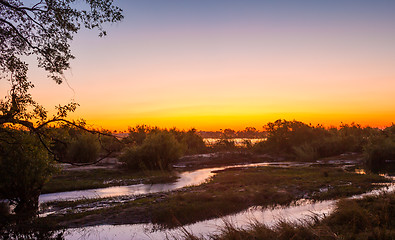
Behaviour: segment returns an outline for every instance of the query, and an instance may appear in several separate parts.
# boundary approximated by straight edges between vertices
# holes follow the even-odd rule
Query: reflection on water
[[[157,230],[154,225],[150,224],[118,225],[105,225],[71,229],[67,230],[65,234],[65,239],[73,240],[82,239],[163,239],[183,236],[185,230],[198,236],[207,238],[211,234],[219,233],[219,231],[227,222],[237,227],[245,228],[255,221],[264,223],[271,228],[280,221],[292,222],[297,224],[313,220],[312,216],[321,218],[329,215],[335,208],[337,200],[331,200],[313,203],[307,200],[301,200],[297,205],[286,207],[267,208],[253,207],[239,213],[222,218],[203,221],[193,224],[183,226],[183,228],[168,230]],[[391,192],[395,191],[394,184],[360,195],[352,196],[351,199],[359,199],[368,196],[376,195],[385,192]]]
[[[355,171],[355,173],[365,175],[363,174],[367,174],[366,173],[365,169],[360,169],[356,168]]]
[[[58,192],[59,193],[42,194],[39,199],[40,203],[51,201],[70,200],[74,200],[86,198],[98,198],[113,197],[129,195],[138,195],[161,192],[170,191],[182,188],[187,186],[198,185],[203,183],[213,176],[215,175],[214,171],[222,170],[227,168],[238,167],[247,167],[266,166],[270,163],[256,163],[254,164],[247,164],[231,166],[212,168],[208,168],[191,171],[183,172],[179,174],[179,178],[176,182],[172,183],[158,184],[141,184],[125,186],[119,186],[102,188],[85,190],[78,191]]]
[[[219,229],[229,223],[237,227],[247,227],[255,221],[262,222],[272,228],[279,220],[296,223],[301,223],[312,220],[312,216],[321,218],[330,214],[334,210],[337,200],[331,200],[313,203],[307,200],[302,200],[293,206],[287,207],[265,208],[257,207],[253,207],[239,213],[220,218],[198,222],[194,224],[186,225],[181,229],[163,230],[158,230],[156,226],[152,224],[116,225],[106,225],[90,227],[70,229],[65,233],[65,238],[70,240],[81,239],[163,239],[184,236],[185,230],[195,235],[207,238],[211,234],[219,233]],[[350,199],[360,199],[367,196],[377,195],[384,192],[395,192],[395,184],[391,184],[379,189],[362,194],[350,197]],[[211,168],[210,173],[214,170],[224,169],[222,168]],[[210,169],[201,169],[205,171]]]
[[[335,201],[324,201],[317,203],[309,203],[285,208],[263,209],[259,207],[252,208],[237,214],[228,216],[224,218],[219,218],[200,222],[184,226],[183,229],[195,235],[204,237],[208,237],[208,234],[219,233],[219,229],[227,223],[231,223],[235,226],[240,227],[246,227],[254,221],[263,222],[269,226],[274,226],[280,220],[285,220],[291,222],[307,221],[311,220],[312,213],[320,218],[330,213],[333,209],[335,205]],[[73,240],[80,239],[155,239],[163,239],[183,236],[183,231],[182,229],[162,230],[155,231],[155,226],[151,224],[136,224],[132,225],[107,225],[88,227],[77,229],[69,229],[65,234],[65,239]]]
[[[39,202],[45,202],[59,200],[73,200],[85,198],[100,198],[121,196],[128,195],[139,195],[144,194],[161,192],[174,190],[180,188],[187,186],[199,184],[203,183],[203,182],[214,174],[210,171],[216,170],[218,169],[203,169],[195,171],[189,172],[184,172],[179,175],[180,178],[174,183],[158,184],[140,184],[125,186],[119,186],[102,188],[85,190],[53,193],[40,195]]]
[[[319,217],[324,217],[331,213],[335,208],[336,200],[324,201],[315,203],[303,200],[296,205],[288,207],[279,207],[272,209],[264,209],[260,207],[253,207],[239,213],[225,217],[200,222],[184,226],[182,229],[164,230],[158,230],[156,226],[149,224],[119,225],[105,225],[71,229],[67,230],[64,237],[71,240],[82,239],[163,239],[177,237],[182,237],[184,230],[199,236],[208,237],[208,234],[219,233],[219,229],[225,225],[225,222],[229,222],[238,227],[247,227],[254,221],[262,222],[271,227],[280,220],[291,222],[300,222],[312,220],[312,216]],[[67,200],[82,198],[105,197],[110,197],[126,195],[135,195],[175,190],[187,186],[201,184],[211,177],[215,175],[215,171],[233,167],[245,167],[266,166],[270,165],[287,167],[292,166],[305,166],[300,163],[261,163],[202,169],[180,173],[179,178],[175,183],[159,184],[144,184],[77,191],[40,195],[40,201],[43,202],[62,199]],[[395,186],[392,184],[379,189],[363,194],[350,197],[356,199],[371,195],[376,195],[382,192],[394,192]],[[365,174],[364,169],[357,169],[356,173]]]
[[[256,138],[250,139],[252,138],[231,138],[226,140],[232,141],[236,144],[234,145],[241,147],[246,145],[246,141],[248,141],[253,145],[259,142],[265,141],[267,139],[265,138]],[[211,146],[218,142],[222,140],[221,138],[204,138],[203,141],[204,141],[206,145]]]
[[[60,228],[55,228],[53,224],[45,221],[39,223],[32,221],[18,221],[17,223],[13,222],[9,222],[7,223],[2,221],[0,225],[0,239],[6,240],[7,239],[34,239],[57,240],[64,240],[64,230],[54,230]]]

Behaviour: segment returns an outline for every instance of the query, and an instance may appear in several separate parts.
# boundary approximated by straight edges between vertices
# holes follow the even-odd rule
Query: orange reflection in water
[[[366,175],[366,171],[363,169],[355,169],[355,173],[364,175],[365,173]]]

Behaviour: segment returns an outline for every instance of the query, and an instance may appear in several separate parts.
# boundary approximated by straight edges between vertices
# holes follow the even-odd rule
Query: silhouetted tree
[[[6,132],[1,132],[0,135],[1,142],[0,147],[0,194],[1,198],[9,200],[11,204],[17,205],[14,210],[16,214],[26,217],[33,217],[38,207],[38,198],[44,184],[49,178],[55,169],[48,152],[34,135],[26,131],[21,131],[10,129]]]
[[[34,212],[37,208],[37,199],[43,183],[51,173],[50,168],[51,162],[41,148],[47,150],[46,154],[53,153],[49,147],[48,124],[59,122],[72,125],[85,130],[85,127],[74,122],[66,119],[68,113],[74,111],[79,104],[72,102],[64,106],[56,106],[57,113],[50,117],[44,107],[35,101],[29,92],[34,86],[27,78],[28,66],[22,59],[26,56],[32,55],[37,57],[38,67],[45,69],[49,75],[56,83],[61,84],[63,80],[62,74],[70,67],[70,59],[74,58],[71,52],[69,43],[73,37],[82,27],[99,30],[99,36],[107,35],[102,26],[107,22],[117,22],[123,18],[121,9],[113,5],[113,0],[88,0],[84,1],[68,0],[63,1],[53,0],[41,0],[34,3],[28,3],[18,0],[0,0],[0,79],[10,82],[10,89],[7,96],[0,101],[0,165],[0,169],[26,169],[17,173],[24,174],[26,178],[16,178],[14,171],[2,171],[1,177],[2,187],[0,198],[5,198],[16,204],[15,212],[22,212],[30,208]],[[15,133],[15,128],[20,128],[20,133]],[[13,192],[15,196],[8,195]],[[10,148],[10,143],[15,144]]]

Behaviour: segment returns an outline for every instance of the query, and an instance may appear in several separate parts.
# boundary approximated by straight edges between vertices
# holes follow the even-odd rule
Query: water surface
[[[314,202],[303,199],[291,206],[285,207],[280,206],[273,208],[252,207],[236,214],[229,215],[225,217],[208,220],[186,225],[181,228],[173,229],[158,229],[158,227],[152,224],[113,225],[104,225],[80,228],[68,229],[65,234],[65,239],[71,240],[84,239],[90,240],[99,239],[115,239],[126,240],[133,239],[150,240],[163,239],[184,236],[185,231],[207,239],[212,234],[216,234],[220,233],[220,229],[224,227],[226,223],[230,223],[234,226],[241,228],[249,227],[251,223],[256,222],[264,223],[269,227],[273,227],[280,221],[284,221],[292,223],[301,224],[312,221],[314,217],[323,218],[333,212],[336,206],[337,200],[330,200],[318,202]],[[391,192],[395,191],[395,185],[391,184],[380,189],[358,195],[352,196],[351,199],[357,199],[368,196],[376,195],[385,192]]]
[[[124,196],[131,195],[136,196],[144,194],[163,192],[176,190],[187,186],[200,185],[215,175],[215,171],[237,167],[248,167],[267,166],[274,163],[255,163],[253,164],[246,164],[212,168],[207,168],[191,171],[187,171],[179,173],[179,178],[174,183],[154,184],[140,184],[124,186],[118,186],[101,188],[84,190],[52,193],[40,195],[39,201],[42,203],[52,201],[62,201],[67,200],[67,201],[90,198],[100,198]]]

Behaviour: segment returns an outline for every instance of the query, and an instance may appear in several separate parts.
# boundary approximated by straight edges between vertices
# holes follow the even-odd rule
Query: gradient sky
[[[129,125],[144,124],[185,129],[193,127],[203,130],[216,130],[222,128],[242,129],[248,126],[260,128],[268,122],[281,118],[298,120],[315,124],[337,125],[354,121],[364,125],[387,126],[395,121],[395,0],[352,1],[338,0],[324,1],[200,0],[141,0],[137,1],[115,1],[124,11],[125,19],[119,23],[106,26],[109,35],[104,38],[97,37],[97,32],[84,30],[77,35],[71,45],[76,59],[71,62],[71,69],[65,75],[69,83],[59,86],[45,78],[45,71],[35,69],[35,63],[31,63],[30,79],[35,83],[34,97],[50,109],[56,104],[64,104],[73,98],[81,105],[72,118],[82,117],[95,126],[109,129],[126,130]]]

